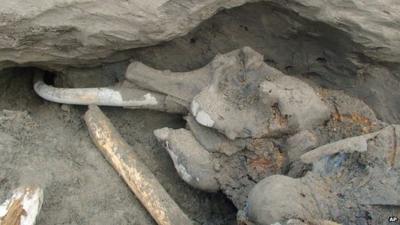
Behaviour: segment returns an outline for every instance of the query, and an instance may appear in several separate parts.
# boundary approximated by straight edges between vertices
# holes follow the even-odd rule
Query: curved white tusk
[[[156,98],[152,94],[144,92],[142,93],[138,93],[139,95],[137,100],[123,99],[121,91],[117,89],[112,87],[92,88],[57,88],[46,84],[41,80],[37,80],[34,85],[34,89],[37,94],[41,97],[49,101],[66,104],[85,105],[96,104],[94,105],[117,106],[129,107],[132,106],[155,105],[159,103]]]
[[[35,92],[41,97],[49,101],[65,104],[84,105],[117,106],[122,107],[151,109],[175,113],[182,113],[187,110],[185,107],[167,100],[167,96],[162,94],[147,91],[134,88],[111,87],[91,88],[57,88],[44,83],[41,76],[35,76],[34,88]]]

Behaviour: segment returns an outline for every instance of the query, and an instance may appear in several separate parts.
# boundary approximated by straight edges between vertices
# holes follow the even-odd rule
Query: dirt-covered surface
[[[86,107],[68,106],[47,102],[36,96],[32,89],[32,75],[30,69],[11,69],[1,72],[0,78],[0,201],[4,200],[8,192],[20,185],[27,184],[37,184],[44,188],[44,204],[37,223],[38,225],[79,224],[155,224],[150,216],[122,180],[102,156],[92,143],[82,119]],[[119,108],[102,108],[109,117],[125,139],[135,148],[145,162],[155,174],[165,188],[191,218],[203,224],[234,224],[236,210],[230,202],[221,194],[210,194],[198,191],[185,184],[178,176],[168,155],[156,141],[152,133],[154,129],[165,127],[177,128],[185,126],[180,116],[150,111],[134,110],[127,110]]]

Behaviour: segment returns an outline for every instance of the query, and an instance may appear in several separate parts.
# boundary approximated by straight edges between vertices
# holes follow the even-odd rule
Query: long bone
[[[109,120],[97,106],[90,105],[88,110],[85,114],[84,118],[90,134],[94,143],[103,155],[109,162],[123,179],[159,225],[193,225],[193,223],[170,196],[145,164],[143,164],[140,158],[135,152],[129,144],[127,144]]]

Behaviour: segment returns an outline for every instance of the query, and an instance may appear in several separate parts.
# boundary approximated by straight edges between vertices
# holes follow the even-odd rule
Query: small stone
[[[214,170],[218,172],[221,170],[221,164],[218,162],[214,162]]]
[[[70,112],[70,109],[71,111],[70,105],[62,104],[61,106],[61,110],[65,112]]]

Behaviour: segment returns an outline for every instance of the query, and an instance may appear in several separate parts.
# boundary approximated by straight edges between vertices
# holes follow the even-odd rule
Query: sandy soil
[[[10,190],[22,184],[37,184],[44,188],[44,204],[38,220],[38,225],[81,224],[154,224],[153,220],[108,163],[104,159],[92,143],[82,119],[86,107],[79,107],[62,105],[46,102],[35,95],[32,89],[31,69],[11,69],[0,72],[0,200],[4,200]],[[165,127],[177,128],[185,126],[180,116],[156,112],[136,110],[127,110],[119,108],[102,108],[123,136],[137,151],[166,189],[192,219],[203,224],[234,224],[236,210],[230,202],[221,194],[209,194],[195,190],[180,180],[168,155],[156,141],[152,133],[154,129]]]

